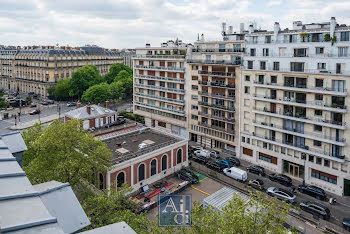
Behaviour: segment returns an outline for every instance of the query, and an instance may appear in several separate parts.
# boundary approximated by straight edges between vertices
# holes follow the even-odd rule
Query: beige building
[[[123,62],[123,58],[119,56],[117,52],[109,51],[97,46],[86,46],[77,48],[65,47],[43,46],[39,47],[33,46],[18,49],[10,62],[12,63],[12,73],[7,72],[6,75],[1,75],[1,88],[8,89],[12,91],[17,91],[25,93],[34,93],[44,97],[48,97],[48,88],[57,82],[59,79],[71,77],[73,72],[85,65],[96,65],[98,68],[101,75],[106,74],[109,70],[110,66],[115,63]],[[0,70],[6,70],[5,66],[0,64],[1,65]]]
[[[15,56],[17,52],[17,47],[11,46],[6,47],[4,46],[0,46],[0,84],[1,88],[6,89],[14,89],[15,83],[11,78],[12,78],[13,64]]]
[[[143,48],[136,48],[136,54],[133,58],[134,76],[134,113],[138,114],[145,117],[145,122],[146,126],[159,128],[182,136],[187,138],[187,126],[186,95],[185,88],[186,84],[185,75],[185,57],[188,46],[180,41],[169,41],[165,43],[162,43],[160,47],[152,47],[148,44]]]
[[[348,48],[350,46],[349,35],[350,27],[336,24],[334,17],[330,22],[319,24],[303,24],[299,21],[293,23],[293,30],[281,30],[277,22],[273,31],[260,31],[251,26],[246,37],[246,53],[244,59],[244,68],[241,75],[240,140],[240,150],[239,154],[241,158],[276,172],[286,174],[297,180],[320,187],[327,191],[340,195],[350,195],[350,150],[348,141],[350,134],[347,124],[350,120],[350,115],[347,107],[348,95],[350,88],[350,64]],[[328,38],[336,38],[333,44]]]
[[[187,79],[191,81],[188,88],[190,95],[188,120],[189,119],[189,139],[209,148],[218,149],[234,154],[236,146],[238,145],[238,106],[240,100],[239,95],[239,83],[240,67],[244,50],[244,34],[231,34],[230,38],[226,38],[222,41],[205,41],[204,36],[194,44],[193,48],[189,50],[187,59],[188,67],[188,75]]]

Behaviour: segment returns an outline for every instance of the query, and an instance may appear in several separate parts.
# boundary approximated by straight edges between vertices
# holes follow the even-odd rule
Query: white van
[[[247,172],[238,168],[234,167],[230,167],[232,168],[226,168],[223,170],[224,174],[225,174],[230,177],[234,179],[239,180],[243,182],[245,182],[247,179]]]
[[[208,158],[210,158],[210,151],[206,150],[202,150],[204,149],[200,150],[197,150],[193,153],[197,156],[202,156]]]

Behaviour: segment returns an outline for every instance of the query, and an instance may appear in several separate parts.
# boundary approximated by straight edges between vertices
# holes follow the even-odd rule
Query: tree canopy
[[[8,101],[7,102],[3,96],[6,94],[2,91],[4,90],[0,90],[0,109],[5,109],[7,108],[9,104]]]
[[[117,63],[112,65],[109,71],[104,77],[105,82],[109,83],[109,84],[115,81],[115,77],[122,71],[124,70],[125,71],[130,75],[134,74],[133,73],[131,68],[121,63]]]
[[[76,96],[82,96],[84,91],[86,90],[93,85],[101,83],[103,80],[99,73],[98,69],[96,66],[92,65],[87,65],[77,69],[72,75],[71,84],[72,93]]]
[[[93,135],[85,131],[83,128],[81,120],[71,120],[67,122],[62,122],[56,120],[43,131],[40,126],[36,125],[23,133],[24,140],[27,145],[28,150],[24,152],[24,169],[29,179],[34,184],[55,180],[62,182],[69,182],[73,187],[81,179],[85,178],[90,181],[95,172],[106,172],[110,164],[110,158],[113,154],[102,141],[94,139]]]
[[[120,98],[125,91],[125,89],[123,85],[123,82],[121,81],[115,81],[117,82],[112,82],[110,85],[111,98],[116,100]]]
[[[67,100],[71,97],[73,93],[71,89],[71,78],[66,78],[58,80],[57,84],[49,91],[50,96],[53,96],[55,99],[60,100]]]
[[[107,100],[111,98],[111,94],[109,85],[106,83],[100,83],[102,84],[97,84],[90,87],[85,91],[82,97],[83,102],[84,101],[97,103],[98,102],[102,102]]]

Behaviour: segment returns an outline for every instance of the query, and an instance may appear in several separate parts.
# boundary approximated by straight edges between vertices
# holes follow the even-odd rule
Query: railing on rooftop
[[[230,53],[230,52],[237,53],[241,53],[245,52],[245,48],[220,48],[222,49],[218,48],[194,48],[193,47],[192,52],[206,52],[210,53],[213,52],[217,53],[215,52]]]
[[[187,63],[191,63],[208,64],[212,64],[216,65],[214,64],[223,65],[241,65],[242,63],[241,59],[240,61],[235,61],[219,60],[207,60],[191,59],[187,59]]]

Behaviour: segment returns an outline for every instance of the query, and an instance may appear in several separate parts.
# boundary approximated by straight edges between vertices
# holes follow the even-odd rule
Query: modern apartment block
[[[8,63],[1,59],[0,66],[0,72],[5,70],[8,72],[1,75],[1,88],[8,89],[12,91],[17,91],[25,93],[34,93],[44,97],[48,96],[48,88],[57,82],[59,79],[64,78],[71,77],[73,72],[77,70],[80,67],[86,65],[97,65],[101,75],[106,74],[112,64],[123,62],[123,59],[118,52],[106,50],[100,47],[94,46],[88,46],[72,48],[73,47],[35,46],[27,46],[29,47],[19,48],[6,55],[5,50],[0,50],[0,56],[9,58]]]
[[[188,78],[190,81],[190,87],[188,87],[190,99],[188,116],[189,122],[188,128],[189,132],[189,139],[202,145],[209,148],[219,149],[234,154],[238,141],[238,123],[239,117],[238,112],[240,99],[239,94],[239,83],[240,67],[245,45],[243,27],[240,33],[233,33],[230,25],[228,32],[224,23],[222,33],[225,39],[221,41],[205,41],[203,35],[198,41],[194,43],[194,47],[189,50],[187,58],[188,70]]]
[[[159,128],[182,136],[187,137],[187,117],[185,91],[186,82],[185,77],[185,57],[187,50],[187,45],[178,39],[176,42],[172,41],[162,43],[160,47],[151,47],[149,43],[143,48],[136,48],[136,54],[133,58],[134,72],[134,113],[138,114],[145,117],[145,122],[146,126]]]
[[[304,24],[299,21],[293,22],[293,28],[280,30],[279,23],[275,23],[273,31],[257,30],[251,25],[246,36],[246,52],[241,74],[240,106],[240,158],[277,172],[289,175],[308,184],[319,186],[330,192],[340,195],[350,195],[350,151],[349,143],[350,135],[349,125],[350,115],[347,104],[349,100],[350,80],[349,37],[350,27],[342,24],[337,24],[333,16],[329,22],[323,23]]]

